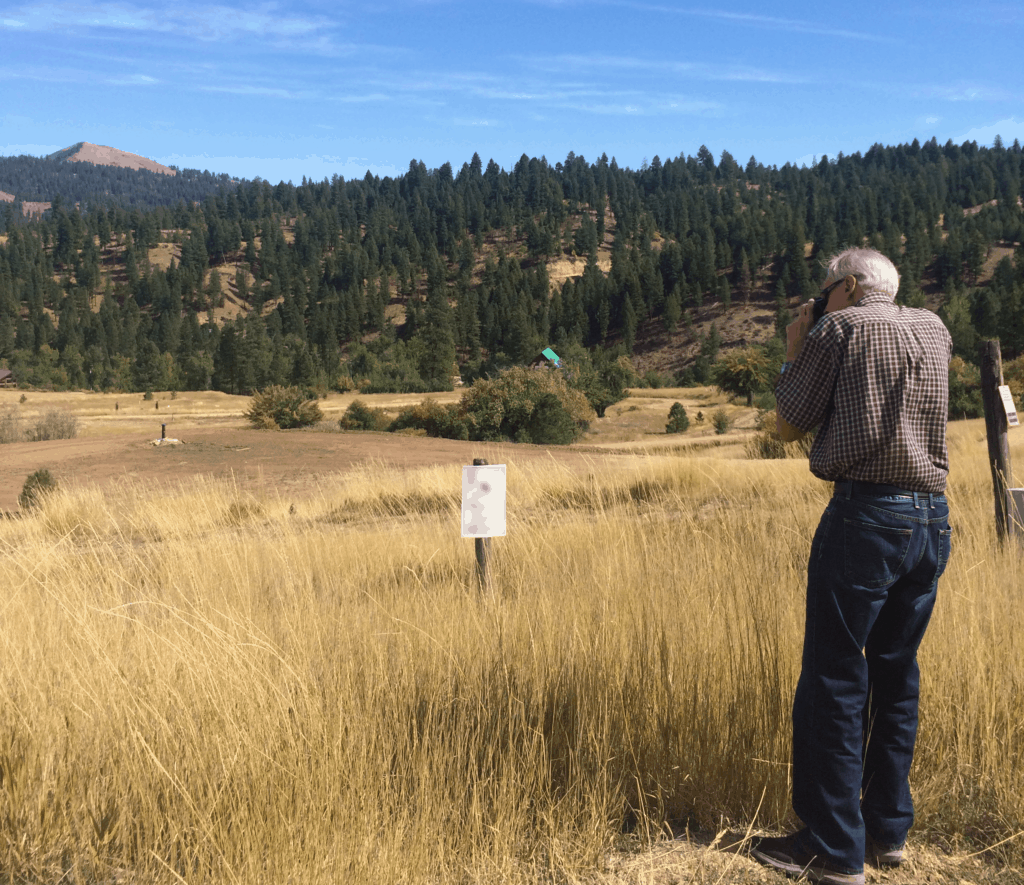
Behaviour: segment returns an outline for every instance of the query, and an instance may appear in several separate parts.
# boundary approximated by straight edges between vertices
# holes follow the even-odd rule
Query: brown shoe
[[[852,872],[833,864],[828,858],[810,853],[801,846],[798,832],[782,837],[768,837],[760,839],[751,850],[751,856],[759,862],[792,876],[805,878],[809,881],[826,885],[864,885],[865,879],[863,871]]]

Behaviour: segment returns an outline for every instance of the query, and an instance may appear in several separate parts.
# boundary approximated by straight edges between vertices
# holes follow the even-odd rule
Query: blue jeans
[[[914,820],[908,780],[918,725],[919,672],[916,655],[934,605],[938,580],[951,553],[947,501],[943,495],[916,494],[885,485],[839,482],[814,536],[809,563],[802,668],[793,706],[793,808],[808,829],[801,835],[806,847],[852,873],[863,869],[866,831],[882,846],[902,845]]]

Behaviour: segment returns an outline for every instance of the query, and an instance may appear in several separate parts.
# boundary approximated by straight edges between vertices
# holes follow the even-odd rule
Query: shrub
[[[721,435],[726,433],[731,425],[731,420],[724,409],[718,409],[711,415],[712,424],[717,434]]]
[[[444,405],[432,400],[425,400],[419,404],[403,409],[388,429],[395,431],[410,429],[423,430],[428,436],[445,438],[469,440],[469,426],[465,417],[461,414],[458,404]]]
[[[0,444],[17,442],[22,440],[21,417],[15,408],[12,407],[0,412]]]
[[[322,420],[323,416],[318,404],[307,396],[306,392],[297,387],[285,387],[274,385],[254,394],[249,409],[243,414],[251,425],[259,429],[289,429],[314,425]]]
[[[39,506],[45,498],[57,490],[57,482],[47,468],[43,468],[35,471],[27,477],[18,499],[21,509],[29,510]]]
[[[551,369],[529,369],[515,366],[492,380],[478,380],[460,397],[459,410],[467,422],[469,438],[475,440],[512,440],[534,442],[550,438],[551,434],[564,438],[563,428],[568,426],[561,417],[555,417],[556,409],[547,395],[553,395],[572,423],[572,440],[580,436],[594,416],[594,411],[583,392],[568,385],[561,372]],[[555,421],[559,429],[547,430],[545,421]]]
[[[65,410],[51,409],[44,413],[41,419],[28,431],[27,436],[30,441],[40,441],[77,438],[78,429],[78,420],[72,413]]]
[[[493,379],[479,379],[463,393],[459,403],[446,406],[428,400],[402,411],[391,426],[392,431],[412,428],[423,429],[428,435],[456,439],[487,441],[509,440],[538,444],[568,444],[578,438],[595,415],[583,392],[568,385],[561,372],[551,369],[532,369],[513,367]]]
[[[517,432],[516,441],[523,441],[541,445],[566,445],[571,443],[579,436],[579,431],[571,415],[558,397],[553,393],[543,393],[536,401],[529,417],[523,426]]]
[[[363,401],[356,399],[348,407],[339,422],[339,427],[343,430],[360,430],[381,431],[390,429],[391,420],[382,409],[369,407]]]
[[[666,425],[666,434],[684,433],[688,428],[690,422],[684,406],[678,402],[674,402],[670,408],[668,416],[668,422]]]

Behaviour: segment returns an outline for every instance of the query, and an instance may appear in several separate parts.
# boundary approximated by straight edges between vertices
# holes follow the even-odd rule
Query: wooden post
[[[489,563],[491,539],[490,537],[475,539],[475,549],[477,568],[477,574],[481,590],[488,593],[490,589],[490,582]],[[473,459],[473,466],[483,466],[489,464],[485,459]]]
[[[165,439],[166,427],[166,423],[162,423],[161,426],[161,440]]]
[[[994,494],[997,537],[1001,541],[1015,530],[1014,524],[1008,517],[1010,510],[1008,490],[1012,476],[1010,456],[1007,435],[1008,425],[1006,415],[998,389],[1003,382],[1000,344],[998,340],[986,340],[980,346],[981,383],[986,425],[989,462],[992,476]]]

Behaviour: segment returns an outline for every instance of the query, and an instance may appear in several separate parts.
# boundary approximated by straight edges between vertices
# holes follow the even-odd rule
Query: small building
[[[0,368],[0,388],[16,388],[18,384],[12,370]]]
[[[549,346],[532,359],[530,363],[530,368],[534,369],[551,366],[557,368],[561,368],[561,359]]]

